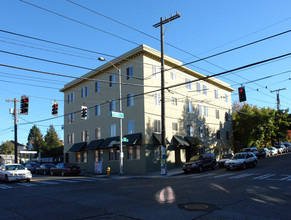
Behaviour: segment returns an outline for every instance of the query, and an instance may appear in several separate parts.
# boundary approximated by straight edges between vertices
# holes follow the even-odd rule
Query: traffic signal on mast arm
[[[53,115],[57,116],[58,114],[58,103],[57,102],[53,102],[52,105],[52,115]]]
[[[20,114],[27,115],[28,115],[29,100],[29,98],[25,96],[21,96],[21,103]]]
[[[81,118],[82,120],[86,120],[87,118],[87,106],[81,106]]]
[[[242,86],[238,88],[239,97],[239,101],[242,102],[246,101],[246,98],[245,87]]]

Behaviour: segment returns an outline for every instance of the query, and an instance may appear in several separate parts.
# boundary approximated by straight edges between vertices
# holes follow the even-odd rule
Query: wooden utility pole
[[[278,111],[280,107],[280,103],[279,92],[282,90],[286,90],[286,88],[281,88],[283,89],[279,89],[270,91],[271,93],[276,92],[277,96],[277,109]]]

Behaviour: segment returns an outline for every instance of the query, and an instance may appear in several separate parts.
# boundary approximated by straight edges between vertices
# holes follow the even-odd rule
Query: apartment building
[[[141,174],[161,170],[161,99],[160,52],[145,45],[141,45],[101,66],[64,86],[60,91],[64,93],[65,101],[64,112],[65,116],[64,125],[64,135],[65,139],[64,148],[65,161],[71,163],[77,163],[81,168],[83,172],[96,173],[106,173],[107,166],[111,168],[111,172],[118,173],[120,166],[119,161],[120,157],[119,118],[112,117],[110,112],[119,112],[119,76],[117,68],[121,71],[121,90],[123,119],[122,128],[123,138],[128,139],[123,144],[124,159],[123,164],[124,174]],[[205,76],[187,67],[183,66],[182,62],[165,55],[165,124],[167,145],[166,162],[168,169],[181,166],[190,156],[193,145],[191,141],[194,137],[199,140],[198,153],[212,152],[217,155],[230,149],[232,143],[231,100],[231,92],[234,91],[229,84],[215,78],[201,78]],[[81,106],[87,106],[87,120],[81,120]]]

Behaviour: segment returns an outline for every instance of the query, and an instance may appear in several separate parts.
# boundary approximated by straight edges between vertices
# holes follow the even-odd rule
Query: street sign
[[[128,142],[130,141],[126,138],[122,138],[122,142]]]
[[[111,111],[110,114],[112,117],[118,118],[122,118],[123,120],[124,116],[124,113]]]

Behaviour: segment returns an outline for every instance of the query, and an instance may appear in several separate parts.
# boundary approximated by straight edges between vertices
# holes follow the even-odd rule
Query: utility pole
[[[17,150],[17,142],[18,144],[17,137],[17,102],[20,102],[20,100],[17,100],[15,97],[14,100],[8,100],[8,99],[5,101],[10,102],[14,102],[14,113],[13,111],[14,115],[14,137],[15,153],[15,157],[14,162],[17,163],[18,163],[18,160],[17,155],[18,157]]]
[[[160,27],[161,48],[161,145],[162,155],[161,170],[161,174],[165,175],[166,173],[166,164],[165,157],[166,153],[165,152],[166,146],[165,127],[165,103],[164,75],[164,40],[163,25],[167,23],[180,17],[180,13],[177,12],[175,16],[171,15],[171,17],[164,20],[163,19],[161,16],[160,20],[161,21],[152,26],[156,28],[159,27]]]
[[[280,107],[280,103],[279,92],[282,90],[286,90],[286,88],[281,88],[283,89],[279,89],[270,91],[271,93],[276,92],[277,96],[277,109],[278,111]]]

